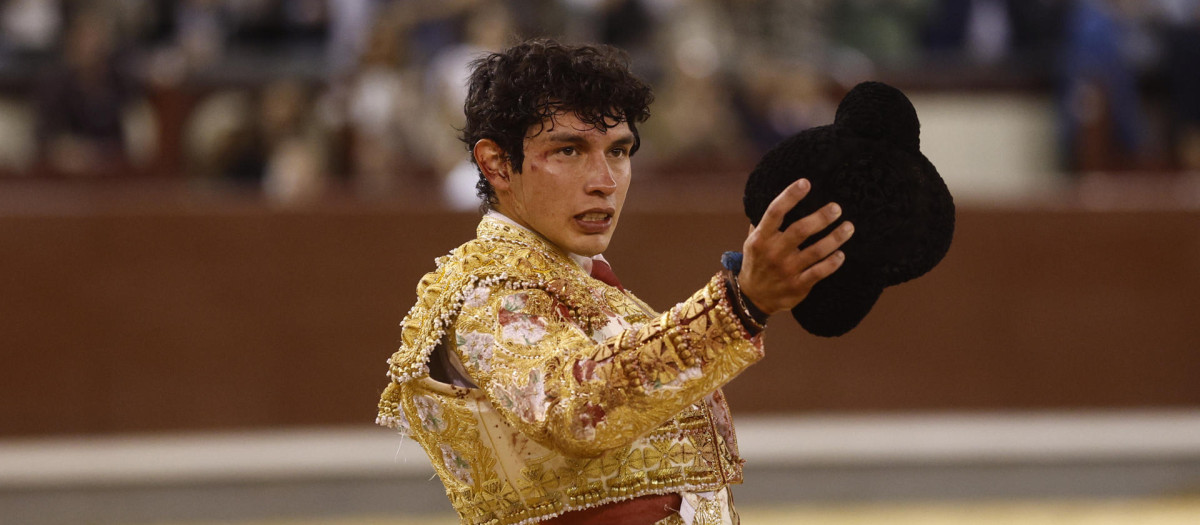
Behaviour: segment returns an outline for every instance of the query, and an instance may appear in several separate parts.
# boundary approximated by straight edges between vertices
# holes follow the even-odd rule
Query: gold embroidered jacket
[[[390,382],[382,396],[377,421],[415,439],[427,452],[464,524],[528,524],[569,511],[649,494],[714,491],[741,480],[741,465],[728,409],[718,388],[762,357],[761,336],[750,337],[732,311],[719,274],[687,300],[658,315],[633,295],[591,278],[563,252],[535,234],[486,216],[478,227],[477,237],[437,260],[437,270],[424,276],[417,289],[419,299],[402,323],[402,345],[389,361]],[[429,356],[439,345],[461,364],[477,388],[461,388],[429,378]]]

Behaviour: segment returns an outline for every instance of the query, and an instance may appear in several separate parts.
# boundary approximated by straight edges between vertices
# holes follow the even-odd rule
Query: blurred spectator
[[[945,53],[962,54],[977,62],[994,63],[1004,58],[1010,50],[1012,37],[1012,22],[1009,10],[1012,3],[1006,0],[940,0],[932,11],[925,33],[925,45],[928,50]]]
[[[642,150],[639,155],[654,162],[656,173],[677,171],[690,177],[709,171],[720,171],[731,166],[743,169],[751,148],[738,124],[738,118],[727,82],[733,77],[728,42],[733,36],[723,28],[723,14],[712,1],[695,1],[660,5],[661,11],[655,14],[654,24],[660,24],[659,39],[648,43],[662,55],[654,59],[659,64],[660,76],[654,83],[656,95],[655,116],[641,128],[644,140],[653,145]]]
[[[658,34],[659,21],[646,0],[609,0],[602,3],[598,18],[600,41],[625,50],[630,56],[632,70],[653,84],[659,80],[662,66],[658,56],[657,42],[652,38]],[[660,5],[660,9],[667,9],[670,5]],[[664,53],[670,53],[669,49]]]
[[[188,167],[188,175],[211,180],[229,179],[235,181],[248,181],[247,185],[257,184],[265,169],[266,162],[261,153],[265,148],[257,131],[253,114],[256,101],[249,89],[219,91],[208,96],[193,108],[181,132],[183,147],[186,151],[186,163]]]
[[[1200,2],[1190,2],[1191,6],[1176,6],[1180,10],[1167,32],[1166,43],[1166,72],[1169,94],[1170,135],[1175,162],[1184,169],[1200,172]]]
[[[499,3],[488,3],[471,12],[463,21],[461,43],[443,48],[430,62],[424,73],[425,80],[424,103],[429,112],[425,124],[429,130],[461,129],[465,124],[463,105],[467,95],[467,79],[470,73],[469,63],[489,52],[502,49],[509,41],[514,27],[507,6]],[[433,153],[429,160],[439,178],[446,201],[458,206],[465,206],[467,202],[474,201],[471,207],[477,207],[474,186],[477,175],[469,165],[468,155],[461,142],[452,133],[423,133],[424,141],[420,150]]]
[[[73,177],[128,175],[132,167],[127,156],[125,138],[124,113],[138,88],[117,50],[116,33],[113,21],[101,10],[83,9],[70,20],[61,61],[52,65],[38,84],[35,96],[38,109],[37,140],[40,172],[48,175]]]
[[[226,14],[220,0],[181,0],[176,7],[175,24],[177,34],[176,38],[179,47],[188,64],[194,69],[204,68],[218,63],[223,57],[229,30]]]
[[[202,164],[202,173],[211,178],[227,180],[241,187],[266,190],[267,196],[273,200],[290,202],[308,200],[322,193],[327,186],[327,141],[312,112],[312,89],[301,81],[286,78],[273,81],[254,92],[231,91],[211,96],[195,110],[187,132],[192,161]]]
[[[497,2],[486,2],[482,0],[443,0],[435,2],[424,0],[392,0],[392,12],[398,15],[406,28],[410,39],[408,45],[415,64],[426,65],[445,48],[461,44],[464,38],[462,31],[463,21],[480,7],[486,7],[490,4],[504,4]]]
[[[376,0],[327,0],[330,23],[330,28],[326,53],[329,75],[335,80],[339,80],[353,70],[364,50],[369,38],[373,34],[372,25],[380,11],[380,2]]]
[[[736,62],[758,59],[765,59],[814,64],[822,63],[830,54],[828,28],[829,14],[835,3],[833,0],[720,0],[724,22],[731,26],[737,38],[730,43],[736,50]]]
[[[1066,167],[1070,170],[1088,171],[1131,167],[1135,159],[1142,154],[1147,141],[1147,131],[1135,74],[1127,49],[1129,32],[1128,19],[1122,17],[1115,0],[1077,0],[1068,12],[1059,81],[1060,128]]]
[[[266,167],[263,189],[268,200],[273,203],[287,205],[309,202],[319,199],[327,190],[328,184],[321,151],[315,143],[300,136],[289,136],[280,141],[272,151]]]
[[[394,17],[381,17],[370,32],[359,66],[350,74],[345,89],[349,155],[347,168],[356,192],[364,196],[383,196],[393,191],[403,182],[417,182],[420,177],[405,177],[413,173],[426,171],[422,166],[428,162],[419,152],[423,121],[419,71],[409,63],[408,44],[403,29]]]
[[[747,64],[742,68],[735,94],[736,105],[745,133],[753,142],[754,149],[752,155],[757,156],[762,154],[786,137],[813,126],[827,124],[832,121],[837,101],[833,99],[825,75],[813,68],[798,64],[785,64],[761,60]]]
[[[568,15],[565,6],[566,0],[510,0],[505,3],[510,10],[515,27],[516,35],[523,38],[535,36],[541,36],[554,35],[563,36],[567,35]],[[679,0],[656,0],[667,3],[676,2]]]
[[[722,55],[729,64],[723,89],[727,91],[738,132],[745,148],[741,154],[752,160],[787,136],[813,125],[827,123],[828,107],[827,78],[840,78],[850,83],[870,76],[871,62],[858,50],[838,47],[835,43],[831,22],[839,3],[829,0],[719,0],[721,21],[718,27],[732,28],[732,36],[719,42]]]
[[[932,5],[932,0],[847,0],[834,3],[831,14],[832,33],[839,44],[861,52],[873,62],[886,67],[909,66],[917,62],[920,45],[920,34]]]
[[[1054,66],[1054,55],[1058,51],[1064,23],[1064,11],[1069,3],[1064,0],[939,0],[931,11],[923,36],[924,45],[930,59],[990,65],[1002,64],[1022,74],[1046,74]]]

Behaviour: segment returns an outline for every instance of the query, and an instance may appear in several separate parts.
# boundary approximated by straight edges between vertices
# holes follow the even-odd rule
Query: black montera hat
[[[911,280],[931,270],[948,251],[954,230],[955,210],[951,195],[934,166],[920,151],[919,124],[915,109],[902,92],[881,82],[866,82],[854,87],[839,104],[833,124],[809,129],[782,141],[765,155],[749,177],[743,197],[746,215],[757,225],[772,200],[791,183],[803,177],[811,182],[810,194],[785,216],[783,228],[832,201],[844,208],[841,218],[827,229],[809,238],[800,248],[818,240],[843,221],[851,221],[855,226],[855,235],[841,247],[847,257],[841,269],[815,285],[805,300],[791,310],[794,318],[811,334],[828,337],[842,335],[859,325],[885,288]]]

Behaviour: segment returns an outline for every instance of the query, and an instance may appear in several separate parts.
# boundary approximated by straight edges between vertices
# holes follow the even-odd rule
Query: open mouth
[[[588,233],[602,233],[608,230],[612,222],[613,213],[605,211],[596,211],[594,210],[583,213],[574,216],[574,219],[581,229]]]
[[[600,222],[609,220],[613,216],[609,213],[601,212],[588,212],[574,216],[579,220],[587,222]]]

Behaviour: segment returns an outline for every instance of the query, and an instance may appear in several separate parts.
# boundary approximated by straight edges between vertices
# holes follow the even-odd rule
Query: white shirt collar
[[[608,263],[601,253],[593,257],[589,257],[569,252],[566,254],[581,267],[586,272],[590,275],[594,258]],[[503,214],[493,209],[489,209],[485,214],[485,217],[490,217],[501,221],[512,226],[528,231],[532,231]]]

